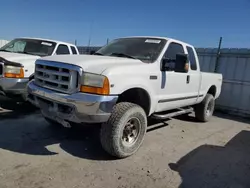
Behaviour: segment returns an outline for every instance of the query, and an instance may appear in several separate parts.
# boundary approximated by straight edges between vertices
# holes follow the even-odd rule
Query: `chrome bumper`
[[[15,95],[24,95],[26,92],[26,86],[29,80],[28,78],[21,79],[15,78],[6,78],[2,77],[4,78],[0,78],[0,95],[6,95],[4,96]]]
[[[79,92],[74,94],[68,95],[70,94],[65,94],[50,90],[40,87],[34,84],[34,81],[31,81],[28,85],[28,101],[41,109],[42,114],[46,117],[60,122],[64,121],[78,123],[97,123],[106,122],[110,116],[113,107],[116,103],[118,96],[104,96],[82,93]]]

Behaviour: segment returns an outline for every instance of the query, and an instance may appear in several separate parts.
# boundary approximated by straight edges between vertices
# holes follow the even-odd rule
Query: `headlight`
[[[22,67],[8,66],[4,66],[4,76],[8,78],[24,78],[24,72]]]
[[[81,86],[80,90],[81,92],[97,94],[104,95],[108,95],[110,91],[109,81],[108,78],[102,75],[93,74],[89,73],[83,73],[81,80]]]

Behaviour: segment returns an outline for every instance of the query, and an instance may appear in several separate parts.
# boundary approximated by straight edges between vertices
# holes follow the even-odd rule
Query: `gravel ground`
[[[69,188],[92,187],[122,188],[126,187],[155,188],[189,187],[194,188],[231,187],[235,188],[250,187],[250,121],[239,119],[233,119],[229,116],[218,114],[208,123],[197,123],[192,116],[184,117],[163,122],[151,122],[143,145],[136,154],[126,159],[116,160],[105,153],[100,146],[97,127],[77,127],[73,129],[53,128],[46,123],[38,112],[31,113],[6,111],[0,108],[0,188]]]

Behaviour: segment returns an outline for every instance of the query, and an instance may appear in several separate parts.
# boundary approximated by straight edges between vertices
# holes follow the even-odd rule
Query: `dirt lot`
[[[116,160],[108,156],[101,148],[98,137],[98,127],[86,128],[78,127],[74,129],[52,128],[46,123],[38,112],[28,114],[2,110],[0,110],[0,188],[27,188],[65,188],[98,187],[116,188],[121,187],[162,187],[166,188],[177,187],[205,188],[220,187],[231,187],[235,188],[250,187],[250,125],[248,121],[240,119],[230,120],[231,117],[218,114],[209,123],[203,124],[194,121],[193,117],[170,120],[163,123],[152,122],[147,134],[143,145],[137,153],[129,158],[121,160]]]

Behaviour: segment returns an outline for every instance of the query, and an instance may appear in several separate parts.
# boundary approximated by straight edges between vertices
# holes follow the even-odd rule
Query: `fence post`
[[[219,46],[218,47],[216,59],[215,65],[215,69],[214,72],[217,72],[219,62],[220,54],[221,47],[222,41],[222,37],[220,37]]]

